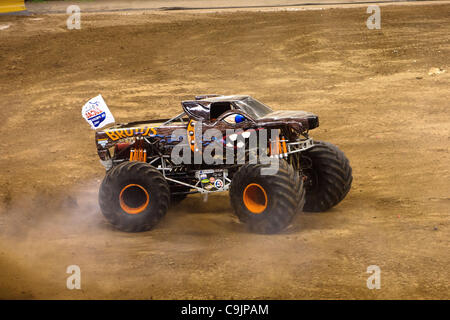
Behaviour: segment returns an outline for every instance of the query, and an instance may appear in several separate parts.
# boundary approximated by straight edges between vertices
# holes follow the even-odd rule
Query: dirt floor
[[[381,30],[367,30],[365,8],[260,12],[124,12],[82,15],[82,30],[66,30],[66,15],[0,16],[0,26],[11,25],[0,32],[0,106],[1,110],[0,143],[0,298],[51,299],[117,298],[146,299],[265,299],[345,299],[449,299],[450,117],[450,5],[383,6]],[[97,203],[98,187],[104,173],[97,156],[93,133],[81,116],[81,105],[101,92],[119,122],[174,115],[180,111],[180,101],[200,93],[249,94],[277,109],[307,110],[320,115],[321,126],[312,133],[314,138],[335,143],[350,157],[354,175],[353,188],[345,200],[329,212],[318,214],[300,214],[285,233],[270,236],[250,234],[233,216],[227,194],[210,196],[208,203],[194,195],[172,209],[154,231],[133,234],[112,230],[101,214]],[[82,276],[81,290],[66,289],[67,266],[79,265]],[[381,290],[369,290],[366,285],[368,265],[381,267]],[[447,72],[429,75],[430,68],[441,68]]]

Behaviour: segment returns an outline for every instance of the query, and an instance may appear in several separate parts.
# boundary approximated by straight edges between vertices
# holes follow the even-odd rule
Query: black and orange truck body
[[[170,206],[174,206],[191,194],[229,191],[233,210],[240,220],[252,231],[260,233],[276,233],[286,228],[297,213],[303,211],[322,212],[338,204],[350,190],[352,179],[352,171],[348,160],[338,148],[330,143],[312,140],[308,133],[319,126],[318,116],[309,112],[292,110],[284,111],[274,111],[266,105],[247,95],[201,95],[192,100],[182,102],[182,112],[170,119],[157,119],[120,124],[97,131],[95,137],[98,155],[106,170],[106,175],[100,187],[99,200],[103,214],[116,227],[125,231],[144,231],[152,229],[164,215]],[[273,165],[276,161],[276,169],[267,174],[262,172]],[[183,162],[173,156],[180,154],[179,149],[183,154]],[[256,143],[251,143],[254,136]]]

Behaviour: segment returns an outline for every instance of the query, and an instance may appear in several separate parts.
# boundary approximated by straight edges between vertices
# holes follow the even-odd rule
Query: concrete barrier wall
[[[24,2],[24,0],[0,0],[0,13],[18,12],[26,10]]]

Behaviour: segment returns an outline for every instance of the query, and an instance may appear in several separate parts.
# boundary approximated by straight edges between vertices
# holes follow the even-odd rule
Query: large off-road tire
[[[279,160],[279,171],[274,175],[261,175],[261,168],[267,165],[257,164],[247,164],[242,166],[233,176],[230,188],[230,201],[235,213],[241,222],[245,223],[252,232],[269,234],[280,232],[288,226],[297,212],[301,211],[304,203],[304,193],[303,182],[297,171],[284,160]]]
[[[128,232],[138,232],[150,230],[158,223],[165,214],[168,208],[170,201],[170,192],[167,182],[159,171],[151,165],[141,162],[125,162],[108,171],[100,187],[99,196],[99,202],[101,210],[103,214],[111,224],[120,230]]]
[[[351,187],[352,179],[352,170],[349,161],[343,152],[331,143],[319,141],[314,141],[315,146],[307,151],[302,153],[301,163],[302,169],[307,178],[305,185],[306,193],[306,198],[303,210],[307,212],[322,212],[327,210],[336,205],[345,198]]]

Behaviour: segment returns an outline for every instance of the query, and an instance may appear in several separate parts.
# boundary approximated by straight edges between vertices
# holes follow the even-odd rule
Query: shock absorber
[[[140,136],[139,135],[136,139],[134,147],[130,151],[130,161],[135,161],[146,162],[147,158],[147,151],[144,144],[144,138]]]
[[[272,141],[270,140],[269,148],[271,157],[286,158],[288,157],[287,145],[286,143],[287,139],[283,136],[277,136],[275,142],[275,148],[272,148]]]

